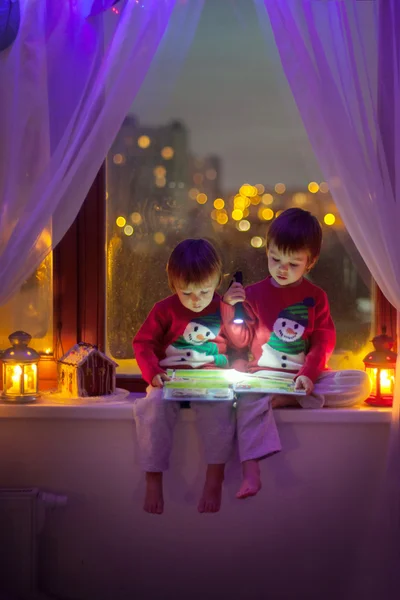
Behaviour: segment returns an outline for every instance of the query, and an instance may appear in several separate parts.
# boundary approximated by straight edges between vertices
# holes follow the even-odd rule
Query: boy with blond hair
[[[327,362],[335,347],[336,336],[326,292],[304,277],[317,262],[321,250],[322,236],[321,226],[315,216],[301,208],[292,208],[281,213],[270,226],[267,237],[267,256],[269,277],[245,288],[239,283],[233,283],[224,295],[221,311],[225,330],[231,343],[237,348],[249,348],[250,354],[247,370],[251,373],[268,376],[274,375],[295,381],[295,388],[306,393],[298,396],[282,395],[248,396],[247,402],[252,402],[258,413],[262,410],[267,414],[269,408],[300,404],[303,408],[348,407],[366,399],[370,392],[370,382],[366,373],[358,370],[332,371],[327,368]],[[258,463],[256,459],[244,464],[244,479],[253,491],[261,486]],[[244,302],[247,317],[243,324],[234,324],[234,305],[238,302]],[[238,417],[237,430],[238,440],[246,434]]]

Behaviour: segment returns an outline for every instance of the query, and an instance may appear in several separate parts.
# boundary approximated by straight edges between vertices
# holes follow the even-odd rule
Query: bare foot
[[[254,496],[260,491],[261,487],[261,483],[260,470],[259,465],[257,460],[249,460],[242,463],[243,476],[242,483],[239,490],[235,496],[239,499],[244,499],[248,497]]]
[[[163,488],[163,484],[162,480],[163,474],[162,472],[146,472],[146,490],[143,508],[147,512],[153,514],[162,514],[164,509]]]
[[[198,505],[198,511],[201,513],[215,513],[220,510],[222,495],[222,485],[224,478],[224,474],[225,464],[210,464],[207,468],[207,473],[202,495]]]
[[[271,408],[280,408],[288,406],[294,406],[298,405],[298,403],[295,397],[287,395],[281,394],[275,394],[272,398],[270,404]]]

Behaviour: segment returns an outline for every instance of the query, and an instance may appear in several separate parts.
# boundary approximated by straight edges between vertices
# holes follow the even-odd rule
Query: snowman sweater
[[[228,366],[226,337],[221,329],[220,296],[215,294],[209,306],[199,313],[194,312],[184,307],[176,294],[155,304],[134,338],[133,345],[135,356],[144,379],[150,384],[157,374],[164,373],[168,367],[177,368],[224,368]]]
[[[314,382],[326,367],[327,362],[335,346],[336,337],[326,292],[304,278],[299,285],[292,287],[277,287],[272,284],[272,277],[268,278],[246,288],[246,299],[244,306],[248,317],[242,325],[233,323],[234,307],[222,302],[221,311],[225,330],[231,343],[238,348],[249,347],[251,356],[248,366],[249,373],[264,370],[284,371],[307,376]]]

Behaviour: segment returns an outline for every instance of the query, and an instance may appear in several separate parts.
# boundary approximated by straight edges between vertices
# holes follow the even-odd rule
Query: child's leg
[[[248,394],[242,394],[237,403],[237,434],[240,460],[241,460],[243,476],[241,485],[236,496],[241,499],[256,495],[261,488],[261,481],[259,465],[259,460],[281,451],[281,445],[270,402],[270,395]]]
[[[225,465],[231,455],[235,434],[235,411],[231,402],[221,401],[219,402],[192,402],[192,406],[197,415],[197,428],[204,447],[205,456],[207,463],[207,469],[204,487],[198,506],[199,512],[219,512],[221,502]]]
[[[163,400],[161,389],[148,386],[146,397],[137,399],[134,405],[134,415],[136,426],[136,431],[141,465],[146,474],[146,490],[144,504],[144,511],[157,514],[162,514],[164,506],[162,481],[163,473],[169,466],[169,458],[172,445],[173,431],[179,411],[179,403]]]

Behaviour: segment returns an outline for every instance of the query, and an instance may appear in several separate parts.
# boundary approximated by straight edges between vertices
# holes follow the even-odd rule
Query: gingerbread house
[[[108,395],[114,393],[116,388],[116,370],[117,364],[100,351],[97,347],[87,343],[78,343],[71,348],[63,357],[58,360],[58,388],[59,392],[66,396],[73,397],[84,397]]]

